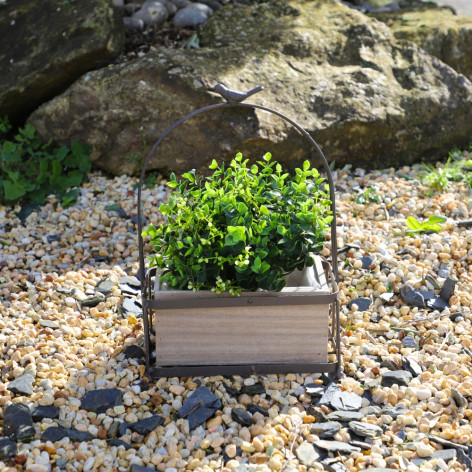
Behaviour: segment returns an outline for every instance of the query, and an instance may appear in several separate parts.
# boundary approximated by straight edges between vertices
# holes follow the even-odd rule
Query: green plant
[[[444,167],[439,166],[435,168],[424,163],[422,164],[425,170],[421,174],[422,181],[432,189],[443,191],[449,189],[451,181],[460,182],[464,177],[464,172],[462,168],[463,162],[459,159],[462,155],[460,151],[453,149],[449,154],[449,156]]]
[[[20,201],[27,201],[38,204],[43,204],[47,195],[54,194],[61,200],[64,206],[69,206],[76,201],[78,194],[78,189],[68,190],[72,187],[79,186],[87,177],[87,173],[92,167],[88,156],[90,152],[90,146],[73,141],[69,150],[66,146],[56,147],[52,146],[50,141],[44,144],[36,134],[35,127],[28,123],[24,128],[20,128],[17,134],[11,139],[5,138],[12,129],[6,117],[0,121],[0,203],[12,205]]]
[[[381,196],[376,193],[377,189],[375,186],[371,186],[363,192],[361,192],[355,196],[355,202],[358,204],[365,204],[369,202],[377,202],[377,203],[381,202]]]
[[[156,255],[151,258],[151,265],[163,270],[161,280],[174,289],[207,289],[218,292],[227,291],[236,295],[243,290],[253,291],[259,288],[276,291],[281,290],[285,284],[283,276],[297,269],[302,269],[313,264],[315,254],[323,248],[325,233],[332,219],[327,186],[316,169],[312,169],[309,162],[305,161],[302,169],[296,169],[294,177],[284,173],[280,164],[272,162],[270,153],[264,155],[263,160],[249,167],[239,152],[227,168],[214,160],[210,166],[213,173],[210,177],[196,176],[195,170],[185,173],[179,182],[172,173],[168,186],[174,189],[167,204],[160,205],[160,212],[168,218],[168,223],[157,228],[152,225],[142,234],[150,237]]]
[[[430,232],[436,233],[442,230],[441,224],[445,222],[447,218],[441,216],[431,215],[428,219],[420,223],[415,217],[411,216],[407,217],[406,223],[409,229],[406,232],[407,235],[413,236],[416,234],[420,234]]]

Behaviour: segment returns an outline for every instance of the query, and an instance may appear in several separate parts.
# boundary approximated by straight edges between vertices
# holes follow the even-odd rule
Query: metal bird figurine
[[[263,86],[259,86],[247,92],[241,92],[229,89],[219,82],[213,89],[213,91],[219,94],[229,103],[237,103],[241,102],[245,100],[250,96],[263,90]]]

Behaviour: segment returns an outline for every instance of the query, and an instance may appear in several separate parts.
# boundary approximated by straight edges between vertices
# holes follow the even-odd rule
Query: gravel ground
[[[470,462],[472,399],[471,305],[472,301],[472,230],[457,223],[470,218],[471,192],[465,183],[453,183],[446,192],[432,192],[418,180],[419,166],[381,171],[336,171],[340,257],[342,349],[345,376],[335,385],[316,373],[243,377],[163,378],[153,382],[145,376],[141,349],[142,326],[139,314],[122,307],[123,299],[132,300],[137,261],[135,177],[106,178],[94,172],[75,205],[64,210],[52,201],[22,222],[10,209],[0,207],[0,416],[3,420],[3,436],[0,440],[0,469],[6,471],[152,471],[216,470],[299,471],[466,470]],[[435,213],[449,218],[440,233],[405,237],[405,218],[411,214],[421,220]],[[208,418],[191,430],[193,419],[182,410],[194,394],[209,398]],[[148,219],[158,223],[157,205],[167,196],[163,184],[143,193]],[[356,203],[361,192],[375,184],[379,201]],[[428,299],[436,300],[453,295],[438,309],[423,306]],[[107,397],[95,397],[97,389]]]

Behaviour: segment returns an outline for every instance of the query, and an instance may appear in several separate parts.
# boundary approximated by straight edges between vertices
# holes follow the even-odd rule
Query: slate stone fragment
[[[129,423],[125,422],[119,422],[119,423],[117,426],[116,432],[120,437],[126,434],[126,433],[129,428]],[[111,436],[110,432],[109,430],[109,435]],[[112,424],[112,425],[113,426],[115,423]],[[116,423],[118,423],[117,421]]]
[[[110,295],[113,287],[114,287],[114,283],[109,279],[105,279],[101,281],[100,281],[98,285],[96,286],[96,290],[100,292],[106,296],[106,297]]]
[[[321,398],[323,395],[326,389],[324,386],[318,384],[312,383],[306,385],[306,393],[312,397],[313,398]]]
[[[50,320],[40,320],[39,322],[40,326],[44,328],[57,329],[60,327],[60,324],[57,322]]]
[[[199,386],[193,393],[186,401],[182,407],[179,411],[179,417],[184,418],[192,412],[198,408],[203,407],[212,408],[216,410],[221,409],[221,402],[216,395],[211,392],[207,387],[203,386]]]
[[[326,450],[330,452],[337,452],[349,454],[353,452],[360,452],[361,448],[353,446],[349,444],[339,441],[319,440],[314,442],[315,445],[320,448]]]
[[[419,292],[423,297],[425,301],[431,300],[435,298],[435,296],[434,291],[428,291],[420,290]]]
[[[374,263],[375,259],[374,257],[370,256],[364,256],[360,259],[362,263],[362,269],[366,269],[365,270],[369,269],[372,264]]]
[[[449,307],[449,305],[443,298],[439,297],[433,297],[433,298],[427,301],[427,306],[434,309],[442,311]]]
[[[25,374],[12,381],[8,382],[7,389],[13,393],[26,396],[31,396],[33,393],[33,384],[35,380],[33,376],[29,374]]]
[[[100,303],[106,300],[106,298],[104,294],[100,292],[97,292],[96,294],[83,300],[80,302],[82,307],[95,307]]]
[[[122,446],[126,449],[124,450],[128,450],[132,448],[132,445],[131,445],[120,439],[114,438],[110,440],[109,443],[111,446],[115,446],[117,447]]]
[[[380,414],[382,410],[379,406],[374,405],[370,405],[362,409],[358,412],[361,413],[365,416],[374,415],[376,416]],[[352,419],[353,421],[357,421],[357,419]]]
[[[92,440],[96,438],[88,432],[86,431],[80,431],[73,429],[67,429],[67,435],[72,442],[87,442]]]
[[[135,344],[130,344],[132,345],[127,346],[124,351],[124,354],[127,359],[139,359],[144,357],[145,355],[144,350],[139,346]]]
[[[17,448],[17,444],[13,441],[8,438],[4,437],[0,437],[0,460],[7,459],[16,456],[18,451]]]
[[[436,290],[440,290],[441,287],[437,281],[429,274],[425,276],[425,281],[430,284],[431,287]]]
[[[86,394],[82,400],[81,407],[83,410],[94,412],[98,414],[107,412],[106,410],[122,404],[122,392],[115,388],[110,389],[92,390],[86,393]]]
[[[447,440],[435,435],[428,434],[427,437],[431,440],[437,443],[447,447],[449,448],[460,449],[467,453],[469,452],[469,447],[465,445],[460,444]]]
[[[140,289],[137,289],[127,284],[120,284],[119,287],[122,294],[126,296],[136,296],[140,294],[141,293]]]
[[[240,391],[236,389],[229,385],[225,384],[224,383],[224,387],[227,393],[232,397],[236,398],[240,395]]]
[[[472,447],[469,447],[469,449],[468,453],[465,453],[462,449],[458,449],[457,452],[457,461],[467,467],[469,472],[472,465],[472,459],[471,461],[472,453]]]
[[[258,395],[263,394],[267,393],[266,392],[264,385],[259,382],[252,385],[246,386],[245,384],[242,388],[240,392],[251,396],[258,394]]]
[[[26,405],[19,403],[12,403],[5,409],[3,420],[3,434],[16,441],[32,438],[35,436],[35,431],[32,416],[30,410]]]
[[[319,460],[320,456],[315,449],[311,443],[305,441],[295,449],[295,453],[300,463],[310,468],[315,462]]]
[[[245,410],[241,408],[233,408],[231,411],[231,415],[232,419],[243,426],[245,426],[249,427],[253,425],[253,419],[251,414]]]
[[[448,276],[445,281],[439,295],[444,301],[448,303],[451,297],[454,295],[455,287],[458,281],[455,278]]]
[[[155,467],[151,467],[143,466],[135,464],[131,464],[129,470],[129,472],[156,472],[156,471]]]
[[[360,297],[358,298],[350,301],[348,305],[349,310],[351,308],[353,304],[356,304],[358,308],[358,311],[362,312],[367,310],[371,307],[372,302],[371,298],[365,297]]]
[[[412,379],[412,374],[407,371],[398,370],[400,371],[389,371],[382,374],[382,386],[390,387],[395,384],[399,386],[407,386]]]
[[[345,465],[341,462],[339,461],[335,461],[337,462],[327,463],[329,464],[323,463],[324,467],[327,472],[349,472],[349,471]]]
[[[367,379],[364,383],[364,385],[365,389],[369,390],[373,389],[377,387],[381,384],[381,377],[376,377],[378,378],[371,379]]]
[[[317,435],[321,439],[328,439],[333,437],[341,428],[341,423],[334,421],[327,421],[329,422],[318,423],[314,423],[311,428],[311,432]]]
[[[369,450],[372,448],[372,444],[369,443],[364,441],[355,440],[351,440],[350,443],[351,445],[359,447],[364,450]]]
[[[396,295],[392,292],[386,292],[382,294],[379,297],[381,300],[387,303],[391,301],[391,299]]]
[[[61,469],[65,468],[66,464],[68,463],[68,459],[65,457],[61,457],[63,458],[56,459],[56,466],[60,468]]]
[[[46,239],[48,244],[50,244],[54,242],[58,242],[61,241],[61,236],[56,234],[48,234],[50,235],[46,235]]]
[[[269,416],[268,410],[267,410],[259,405],[251,403],[246,406],[246,407],[248,411],[252,414],[256,413],[256,412],[266,417],[270,417]]]
[[[333,422],[342,422],[359,421],[367,415],[365,413],[358,411],[334,411],[336,412],[329,413],[326,417],[328,421]]]
[[[356,394],[351,392],[343,391],[341,392],[334,393],[330,403],[332,408],[336,410],[349,411],[358,411],[362,406],[362,398]]]
[[[187,418],[189,423],[189,429],[191,430],[197,427],[204,422],[209,419],[215,414],[217,410],[213,408],[201,407],[196,410],[190,413]]]
[[[451,387],[451,395],[456,405],[460,408],[466,408],[468,405],[468,401],[455,387]]]
[[[408,409],[402,407],[394,406],[389,406],[391,405],[387,406],[382,410],[382,414],[390,416],[394,419],[396,419],[399,415],[403,415],[407,413]]]
[[[446,463],[452,460],[456,459],[458,450],[454,449],[441,449],[443,450],[438,450],[434,451],[432,458],[435,459],[441,459],[445,461]]]
[[[369,423],[357,421],[353,421],[349,422],[349,429],[359,436],[364,437],[369,437],[373,438],[381,436],[383,432],[382,428],[376,425]]]
[[[423,295],[419,292],[421,291],[415,290],[410,284],[406,284],[401,287],[400,291],[400,295],[405,304],[409,306],[418,307],[422,308],[425,307],[425,301]]]
[[[41,441],[45,442],[49,441],[54,442],[58,441],[62,439],[68,435],[68,430],[64,428],[60,427],[53,426],[46,429],[41,436]]]
[[[128,425],[129,429],[142,435],[145,435],[149,433],[159,426],[163,424],[165,420],[161,415],[155,415],[150,417],[134,423]]]
[[[412,335],[408,335],[403,338],[402,341],[403,346],[406,348],[418,349],[418,347],[417,343],[415,339]]]
[[[319,400],[317,404],[318,405],[331,405],[331,401],[334,397],[334,395],[338,394],[341,392],[341,388],[337,385],[334,383],[330,383],[332,384],[329,384],[325,391],[323,395]]]
[[[417,377],[422,373],[422,369],[418,363],[413,359],[405,357],[402,357],[402,364],[404,369],[410,373],[413,377]]]
[[[307,414],[312,416],[315,418],[316,422],[324,422],[328,421],[328,419],[326,415],[321,409],[321,408],[313,406],[309,406],[306,411]]]
[[[122,311],[124,315],[129,314],[138,315],[142,315],[142,307],[141,303],[137,300],[134,300],[129,298],[125,298],[123,301],[122,306]]]
[[[120,284],[126,284],[135,288],[140,289],[141,285],[140,281],[137,277],[133,276],[122,276],[124,277],[119,277],[118,280]]]

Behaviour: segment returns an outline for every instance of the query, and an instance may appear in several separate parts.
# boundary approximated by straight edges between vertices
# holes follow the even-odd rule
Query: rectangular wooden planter
[[[314,277],[310,282],[297,280],[301,275],[291,274],[288,286],[280,292],[244,292],[239,296],[202,291],[166,291],[157,290],[147,299],[143,300],[145,309],[151,311],[154,315],[156,350],[156,375],[202,375],[256,372],[302,371],[314,372],[317,365],[319,371],[334,371],[335,367],[328,363],[328,341],[333,338],[334,314],[337,301],[337,287],[333,278],[329,285],[325,275],[330,272],[329,264],[318,259],[313,268]],[[301,366],[312,369],[300,371]]]

